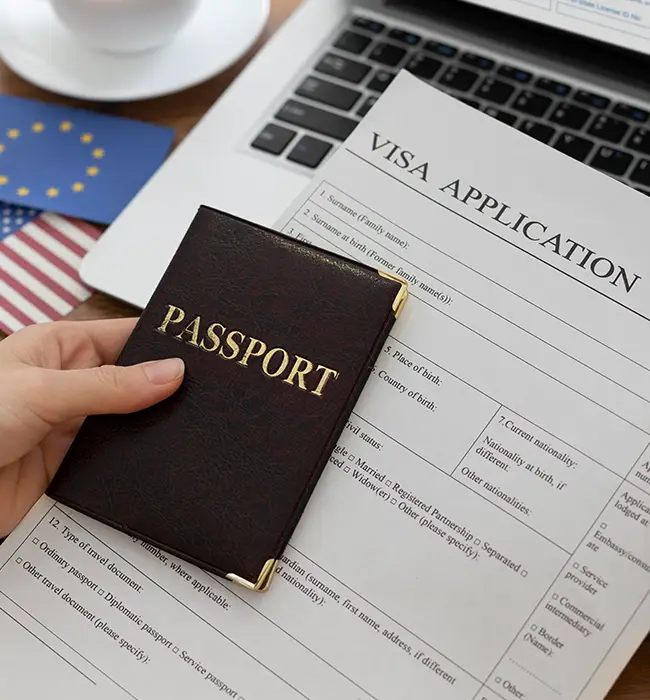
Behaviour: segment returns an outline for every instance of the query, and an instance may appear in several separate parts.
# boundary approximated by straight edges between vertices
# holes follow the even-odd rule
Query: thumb
[[[170,358],[126,367],[109,365],[86,369],[68,370],[45,370],[39,395],[31,403],[30,408],[49,424],[59,423],[70,419],[98,414],[121,414],[134,412],[152,406],[173,394],[181,384],[185,368],[183,361],[178,358]]]

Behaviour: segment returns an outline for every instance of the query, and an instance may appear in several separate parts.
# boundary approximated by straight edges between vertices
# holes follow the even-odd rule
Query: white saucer
[[[0,56],[14,72],[39,87],[64,95],[88,100],[119,101],[145,99],[172,93],[198,84],[228,68],[246,52],[261,34],[269,14],[269,0],[204,0],[192,19],[167,46],[151,53],[120,56],[95,52],[80,42],[59,21],[49,3],[41,0],[4,0],[0,48]]]

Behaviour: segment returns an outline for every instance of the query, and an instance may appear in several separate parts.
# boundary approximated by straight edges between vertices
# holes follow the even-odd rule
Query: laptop
[[[267,226],[273,223],[363,118],[400,69],[404,69],[480,111],[645,194],[650,194],[650,6],[625,0],[313,0],[304,0],[111,226],[85,260],[80,273],[88,285],[141,308],[145,306],[200,204],[207,204]],[[431,114],[431,129],[445,128]]]

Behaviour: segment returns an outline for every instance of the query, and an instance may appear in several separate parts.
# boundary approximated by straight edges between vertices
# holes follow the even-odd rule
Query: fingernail
[[[151,362],[143,365],[143,370],[148,380],[153,384],[161,385],[169,383],[176,380],[183,375],[185,367],[184,362],[178,358],[172,358]]]

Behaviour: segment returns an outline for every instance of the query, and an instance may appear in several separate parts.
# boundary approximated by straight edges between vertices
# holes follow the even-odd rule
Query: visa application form
[[[650,628],[650,241],[647,230],[650,200],[402,73],[277,225],[282,231],[407,279],[411,294],[276,573],[268,594],[251,593],[43,498],[0,549],[0,696],[148,700],[179,697],[263,700],[601,700]]]

